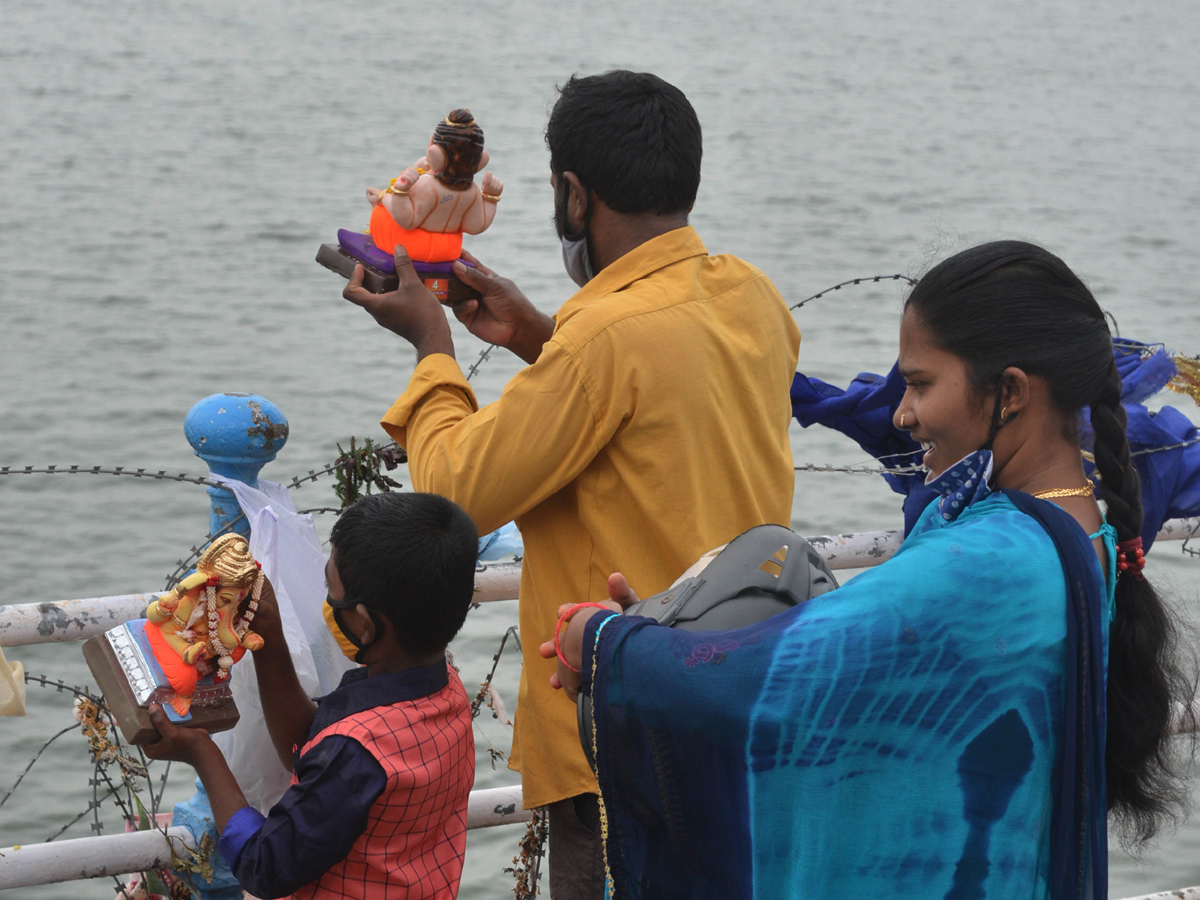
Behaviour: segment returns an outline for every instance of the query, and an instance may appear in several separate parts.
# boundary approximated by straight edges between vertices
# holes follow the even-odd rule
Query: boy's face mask
[[[326,602],[322,607],[323,618],[330,632],[334,638],[340,650],[347,659],[354,661],[358,650],[356,643],[346,636],[339,624],[333,608]]]
[[[356,601],[345,599],[339,602],[333,600],[327,594],[326,603],[323,611],[327,624],[337,640],[340,649],[348,659],[361,664],[363,654],[370,644],[364,644],[357,634],[343,626],[336,612],[343,609],[352,609],[358,605]],[[376,641],[383,630],[382,623],[377,613],[369,607],[365,607],[374,627]]]

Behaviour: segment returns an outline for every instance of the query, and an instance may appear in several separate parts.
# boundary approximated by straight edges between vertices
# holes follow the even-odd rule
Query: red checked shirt
[[[367,679],[365,667],[347,673],[338,689],[321,699],[309,739],[296,757],[292,786],[265,818],[248,806],[234,814],[223,831],[219,848],[244,888],[258,897],[336,898],[449,900],[456,896],[464,860],[467,800],[474,776],[474,751],[468,698],[456,674],[442,664]]]

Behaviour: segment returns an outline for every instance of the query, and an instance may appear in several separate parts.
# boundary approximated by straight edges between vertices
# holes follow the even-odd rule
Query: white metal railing
[[[143,616],[147,606],[163,594],[156,592],[142,593],[38,603],[16,604],[0,606],[0,648],[54,642],[82,640],[101,633],[124,622]],[[476,573],[474,601],[481,602],[516,599],[519,585],[521,564],[514,562],[487,565]]]
[[[152,592],[61,601],[0,606],[0,647],[79,640],[101,633],[116,625],[142,615],[147,605],[162,594]],[[871,567],[886,561],[900,546],[903,534],[897,530],[814,536],[806,538],[834,570]],[[520,562],[488,564],[476,573],[475,601],[480,603],[516,599],[520,580]],[[1200,531],[1200,517],[1166,521],[1156,540],[1183,540]]]

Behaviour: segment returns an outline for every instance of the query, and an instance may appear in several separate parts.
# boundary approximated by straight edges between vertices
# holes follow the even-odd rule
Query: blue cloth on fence
[[[477,558],[478,562],[489,562],[512,557],[522,557],[524,552],[522,536],[515,523],[509,522],[498,529],[479,538],[479,550]]]
[[[728,632],[688,633],[635,617],[613,617],[596,638],[597,616],[585,635],[584,688],[593,697],[598,777],[607,812],[607,852],[616,896],[627,898],[832,898],[879,895],[891,898],[1045,897],[1063,900],[1104,896],[1103,692],[1107,629],[1104,577],[1086,534],[1054,505],[1025,496],[965,489],[959,506],[931,504],[894,558],[828,594],[753,626]],[[1071,683],[1088,686],[1081,704],[1063,705]]]
[[[1169,406],[1152,413],[1140,402],[1163,388],[1177,371],[1168,351],[1122,337],[1114,340],[1114,357],[1123,382],[1123,401],[1128,419],[1127,434],[1142,484],[1144,519],[1141,535],[1147,551],[1166,519],[1200,515],[1200,432],[1185,415]],[[904,392],[904,380],[894,365],[887,376],[861,372],[845,390],[797,372],[791,390],[794,417],[804,427],[818,423],[846,434],[886,467],[895,469],[920,464],[920,445],[892,424],[892,418]],[[904,495],[905,534],[909,533],[936,492],[924,485],[924,473],[884,472],[883,477],[896,492]],[[1080,437],[1084,450],[1092,447],[1092,432],[1086,415],[1081,416]]]

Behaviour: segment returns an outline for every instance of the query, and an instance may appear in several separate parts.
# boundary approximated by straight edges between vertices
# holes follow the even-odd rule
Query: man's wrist
[[[508,349],[530,365],[540,356],[544,344],[552,338],[554,327],[554,319],[533,308],[531,314],[516,330],[513,343]]]
[[[448,325],[443,318],[439,327],[436,325],[417,340],[413,342],[417,353],[417,361],[419,362],[428,356],[436,354],[444,354],[454,358],[455,354],[454,344]]]

